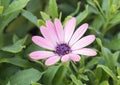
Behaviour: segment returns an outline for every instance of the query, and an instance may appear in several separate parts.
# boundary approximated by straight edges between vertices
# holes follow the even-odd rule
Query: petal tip
[[[88,39],[92,39],[94,41],[96,37],[94,37],[96,36],[92,34],[90,35],[86,36],[90,38]]]
[[[47,66],[52,66],[50,64],[46,63],[44,64]]]
[[[47,66],[51,66],[55,64],[56,63],[52,64],[54,63],[45,62],[46,67]]]
[[[95,40],[96,36],[95,38],[95,35],[91,35],[94,40]]]
[[[79,62],[81,58],[79,55],[72,54],[70,57],[72,61]]]
[[[29,55],[30,59],[37,60],[39,59],[36,59],[32,53],[31,52]]]
[[[76,18],[74,17],[71,18],[67,21],[71,22],[76,23]]]
[[[88,23],[86,23],[82,24],[86,26],[87,29],[88,27]]]
[[[97,54],[96,50],[95,52],[94,50],[93,56],[96,56]]]
[[[35,41],[38,36],[33,36],[32,39],[33,43]]]
[[[76,20],[76,18],[74,17],[70,18],[73,20]]]
[[[45,63],[46,66],[50,66],[53,65],[59,61],[60,57],[58,56],[53,56],[55,57],[51,57],[46,60]]]
[[[59,19],[57,18],[55,18],[54,21],[55,22],[59,21]]]

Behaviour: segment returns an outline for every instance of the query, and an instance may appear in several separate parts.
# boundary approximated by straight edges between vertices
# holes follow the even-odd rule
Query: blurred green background
[[[120,85],[120,0],[0,0],[0,85]],[[94,57],[90,57],[82,56],[81,62],[75,63],[71,61],[67,68],[63,63],[59,63],[55,65],[47,68],[44,64],[44,60],[36,61],[30,59],[28,55],[31,52],[37,50],[45,50],[39,47],[32,43],[31,38],[34,35],[41,35],[39,28],[41,25],[45,25],[45,20],[50,20],[54,21],[54,18],[58,18],[62,21],[64,25],[67,20],[73,16],[77,18],[77,24],[76,28],[80,26],[81,24],[85,23],[89,23],[89,28],[86,34],[94,34],[96,37],[96,41],[89,47],[96,49],[98,54]]]

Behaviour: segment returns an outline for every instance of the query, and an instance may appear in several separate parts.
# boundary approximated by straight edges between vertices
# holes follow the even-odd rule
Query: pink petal
[[[67,21],[64,28],[65,36],[65,42],[68,43],[74,31],[76,23],[76,18],[71,18],[71,19]]]
[[[57,42],[58,42],[58,39],[56,29],[54,24],[49,20],[47,20],[46,23],[47,28],[50,30],[51,34],[51,36],[54,36],[54,41]]]
[[[69,54],[67,55],[62,56],[61,61],[63,62],[67,62],[69,59]]]
[[[75,31],[75,32],[72,37],[69,43],[71,45],[72,45],[81,38],[86,31],[88,27],[88,24],[86,23],[82,25]]]
[[[58,38],[60,42],[63,42],[64,40],[64,33],[62,25],[59,19],[56,18],[54,21],[55,26]]]
[[[39,36],[33,36],[32,39],[33,42],[39,46],[45,48],[52,50],[55,50],[55,48],[53,44],[52,44],[47,40]]]
[[[57,45],[56,40],[57,39],[53,38],[54,36],[50,33],[52,33],[50,29],[46,28],[45,26],[41,26],[40,28],[41,32],[45,39],[47,39],[49,41],[55,46]]]
[[[72,46],[72,50],[74,50],[82,48],[89,45],[90,44],[95,40],[95,36],[93,35],[89,35],[84,37],[78,41]]]
[[[76,62],[80,61],[80,59],[81,59],[79,55],[74,54],[70,54],[70,59]]]
[[[43,59],[56,55],[52,52],[46,51],[36,51],[32,52],[29,54],[30,58],[34,59],[35,60]]]
[[[48,66],[53,65],[54,64],[60,60],[60,57],[58,56],[54,56],[49,58],[45,61],[45,65]]]
[[[78,54],[89,56],[95,56],[97,54],[95,50],[88,48],[81,48],[83,49],[73,51],[73,53]]]

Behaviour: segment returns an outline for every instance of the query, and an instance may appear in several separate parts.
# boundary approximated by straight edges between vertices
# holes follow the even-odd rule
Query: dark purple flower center
[[[60,56],[62,56],[71,52],[71,49],[67,44],[63,43],[64,44],[59,44],[56,48],[55,54],[56,53]]]

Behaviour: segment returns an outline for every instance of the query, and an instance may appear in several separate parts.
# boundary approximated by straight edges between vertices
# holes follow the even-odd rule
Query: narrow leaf
[[[14,0],[4,12],[4,15],[6,15],[16,11],[21,10],[26,6],[29,1],[30,0]]]
[[[24,10],[23,9],[22,14],[26,19],[27,19],[38,27],[39,27],[37,21],[38,20],[36,16],[34,16],[31,12]]]
[[[54,85],[61,85],[63,80],[66,75],[67,71],[67,70],[68,69],[63,66],[61,66],[58,70],[52,82],[53,84]],[[58,80],[58,78],[59,78],[59,79]]]
[[[1,17],[3,18],[1,23],[0,24],[0,32],[2,32],[5,28],[11,21],[17,17],[20,12],[21,11],[17,11],[13,13],[8,15],[8,16]]]
[[[96,38],[96,40],[98,44],[101,48],[102,50],[103,45],[102,47],[102,42],[100,38]]]
[[[4,13],[3,12],[4,7],[2,6],[0,6],[0,14]]]
[[[44,18],[42,19],[46,21],[47,20],[51,20],[49,15],[44,12],[41,11],[40,13],[42,18]]]
[[[51,15],[53,19],[58,17],[58,9],[57,5],[56,0],[51,0],[49,1],[49,5],[50,15]]]
[[[34,82],[32,82],[31,85],[42,85],[42,84]]]
[[[45,26],[45,22],[43,20],[39,19],[37,22],[39,27],[43,25]]]
[[[79,2],[78,1],[76,10],[72,13],[69,15],[74,16],[79,12],[80,6],[81,3]]]
[[[76,24],[78,25],[79,24],[87,17],[88,13],[88,6],[86,6],[85,10],[76,16],[77,22]]]
[[[111,71],[113,70],[111,70],[107,67],[103,65],[98,65],[97,68],[102,68],[107,74],[113,78],[113,80],[117,80],[117,78],[113,72]]]
[[[76,78],[72,73],[70,76],[70,78],[71,78],[73,83],[76,85],[83,85],[81,81]]]
[[[24,44],[27,38],[27,36],[24,38],[19,40],[15,43],[13,45],[7,46],[2,48],[3,51],[5,51],[13,53],[17,53],[21,51],[22,51],[23,48],[25,48]]]
[[[9,82],[5,85],[10,85],[10,80]]]
[[[101,59],[101,57],[94,57],[91,61],[87,63],[86,67],[90,67],[96,65],[94,64],[98,64]]]
[[[53,79],[54,79],[58,71],[61,66],[61,65],[57,66],[52,66],[47,69],[44,74],[42,79],[43,83],[43,84],[48,85],[53,85],[52,82],[53,84]],[[47,77],[47,81],[46,83],[46,79]],[[56,82],[57,82],[57,81],[56,80]]]
[[[32,66],[32,64],[27,61],[27,60],[19,58],[1,58],[0,61],[0,63],[7,63],[15,65],[23,68],[27,68]]]
[[[109,82],[105,80],[106,81],[101,82],[100,85],[109,85]]]

